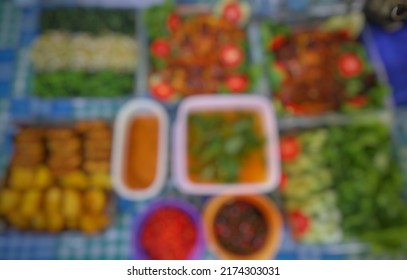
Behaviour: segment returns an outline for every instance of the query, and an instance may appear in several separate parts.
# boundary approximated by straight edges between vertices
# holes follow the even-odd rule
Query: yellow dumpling
[[[99,213],[103,212],[106,207],[107,198],[103,190],[93,189],[93,190],[89,190],[85,192],[84,199],[84,205],[89,212],[94,213]]]
[[[83,171],[77,170],[66,175],[61,178],[60,182],[63,187],[69,188],[82,189],[80,190],[86,189],[89,185],[89,179],[88,177]]]
[[[38,189],[43,189],[47,188],[51,186],[53,182],[53,176],[49,168],[45,166],[40,166],[35,170],[34,183],[34,187]]]
[[[0,191],[0,214],[4,215],[9,212],[13,211],[18,205],[20,201],[21,197],[21,193],[17,191],[12,189],[3,189],[1,190]]]

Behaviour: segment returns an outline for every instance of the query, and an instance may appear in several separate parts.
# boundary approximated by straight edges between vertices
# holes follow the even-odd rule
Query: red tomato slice
[[[165,82],[159,82],[151,86],[151,91],[153,96],[159,100],[163,101],[167,101],[170,100],[173,96],[174,95],[174,91],[170,84],[169,84]]]
[[[294,210],[288,214],[290,223],[291,223],[292,228],[294,235],[298,238],[302,236],[308,231],[310,224],[310,220],[308,216],[301,211],[299,210]]]
[[[291,102],[284,104],[285,109],[290,113],[297,115],[302,115],[306,114],[306,110],[301,105]]]
[[[150,49],[153,55],[157,56],[158,57],[165,57],[169,55],[170,51],[170,46],[167,40],[162,38],[159,38],[152,42]]]
[[[179,27],[181,23],[181,18],[175,13],[171,13],[168,17],[166,23],[167,27],[170,32],[175,32]]]
[[[244,56],[244,54],[240,47],[230,44],[223,46],[220,51],[220,59],[222,63],[225,67],[232,68],[234,68],[238,66],[242,63]]]
[[[273,38],[272,38],[269,44],[269,49],[272,51],[274,51],[280,48],[287,43],[287,38],[283,35],[277,35]]]
[[[237,2],[232,2],[227,4],[226,4],[223,10],[222,14],[222,18],[223,18],[231,22],[236,24],[239,23],[243,16],[243,13],[240,6]]]
[[[288,175],[284,173],[281,174],[280,184],[279,186],[281,191],[282,191],[286,188],[288,177]]]
[[[247,90],[249,82],[247,77],[245,75],[239,74],[233,74],[235,75],[230,75],[226,80],[227,87],[233,92],[243,92],[246,90]]]
[[[339,62],[338,60],[339,66],[339,70],[341,75],[346,78],[350,78],[358,76],[362,71],[363,67],[363,63],[359,57],[356,54],[352,53],[345,53],[339,57]]]
[[[280,141],[280,148],[281,156],[283,161],[292,161],[296,159],[299,154],[301,149],[299,141],[294,137],[292,136],[285,136],[287,137],[283,137]]]
[[[360,108],[365,106],[368,102],[368,96],[364,95],[360,96],[357,96],[352,98],[348,100],[347,99],[347,104],[355,108]]]

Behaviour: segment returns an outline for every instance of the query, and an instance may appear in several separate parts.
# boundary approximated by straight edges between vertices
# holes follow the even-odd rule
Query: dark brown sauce
[[[268,231],[267,225],[263,214],[252,204],[243,200],[235,200],[227,203],[219,210],[215,219],[215,225],[214,229],[216,238],[225,249],[235,254],[244,255],[252,254],[260,249],[264,245]]]

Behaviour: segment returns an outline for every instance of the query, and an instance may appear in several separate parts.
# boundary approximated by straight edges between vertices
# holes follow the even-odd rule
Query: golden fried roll
[[[46,228],[49,232],[54,233],[55,233],[59,232],[63,230],[65,226],[65,223],[64,218],[61,213],[55,212],[57,213],[48,213],[46,216],[46,220],[47,224]]]
[[[40,128],[24,128],[16,135],[15,140],[16,143],[31,142],[39,141],[43,139],[44,135],[44,130]]]
[[[51,172],[56,179],[57,177],[57,179],[66,175],[78,169],[77,168],[77,167],[69,167],[62,166],[64,167],[58,167],[50,168]]]
[[[110,139],[102,141],[90,140],[89,139],[85,141],[84,146],[85,151],[92,150],[106,150],[110,151],[111,149],[112,143]]]
[[[30,155],[34,155],[43,154],[45,150],[44,145],[45,144],[41,141],[34,141],[30,142],[19,142],[21,143],[16,142],[14,148],[15,152],[17,152],[25,154],[29,153]]]
[[[112,131],[109,129],[93,129],[88,132],[85,135],[86,140],[101,141],[111,141],[112,137]]]
[[[10,187],[15,189],[22,190],[30,189],[32,186],[34,178],[35,170],[36,169],[31,168],[15,166],[13,166],[10,170],[9,176],[8,183]]]
[[[80,170],[76,170],[68,173],[60,177],[60,185],[66,188],[73,188],[82,190],[88,188],[90,184],[89,179],[87,175],[84,171]]]
[[[64,168],[64,167],[69,168],[77,168],[80,166],[82,159],[80,155],[78,154],[72,154],[70,155],[61,155],[63,156],[57,155],[53,155],[49,158],[47,162],[49,166],[51,169]]]
[[[5,188],[1,189],[0,190],[0,214],[5,215],[15,210],[18,206],[20,202],[21,198],[21,194],[20,192],[13,189]]]
[[[90,150],[85,150],[85,152],[84,156],[86,160],[95,161],[105,161],[109,160],[111,155],[111,151],[109,150],[101,150],[94,149]]]
[[[77,123],[76,123],[75,127],[80,133],[84,133],[90,130],[95,129],[103,129],[108,128],[108,126],[106,122],[99,120],[89,120],[85,121],[80,121]]]
[[[107,198],[105,192],[99,189],[93,189],[86,191],[84,195],[84,206],[86,210],[90,213],[101,213],[105,210],[107,203]]]
[[[31,157],[24,154],[16,154],[18,155],[13,155],[11,162],[12,167],[13,166],[25,168],[32,168],[40,164],[44,161],[44,157]]]
[[[80,192],[72,189],[64,189],[63,191],[62,212],[63,216],[67,219],[74,219],[80,216],[82,211],[82,198]]]
[[[45,213],[41,212],[37,212],[31,217],[30,222],[31,228],[37,231],[45,231],[47,228],[47,218]]]
[[[110,190],[112,187],[111,179],[109,173],[101,172],[95,172],[90,174],[90,186],[99,189],[106,190]]]
[[[110,162],[108,161],[92,161],[88,160],[84,162],[83,167],[85,171],[90,173],[99,172],[103,172],[108,173],[110,169]]]
[[[49,187],[53,184],[53,179],[54,181],[53,175],[48,167],[44,165],[40,165],[42,166],[37,167],[35,171],[34,180],[33,184],[34,188],[39,189],[45,189]]]
[[[74,130],[67,128],[49,128],[51,129],[47,129],[46,134],[47,139],[50,140],[62,140],[71,138],[75,136],[75,134]]]
[[[61,212],[62,196],[62,192],[61,188],[57,187],[52,187],[45,192],[44,201],[44,211],[49,214],[50,213],[54,213]]]
[[[47,147],[50,151],[52,153],[64,154],[64,155],[73,153],[77,152],[80,148],[81,146],[81,142],[79,138],[75,137],[65,139],[61,140],[49,140],[47,143]]]
[[[28,190],[23,193],[20,206],[20,211],[22,215],[28,218],[29,218],[33,217],[36,213],[40,212],[42,199],[42,192],[41,192],[37,190]]]

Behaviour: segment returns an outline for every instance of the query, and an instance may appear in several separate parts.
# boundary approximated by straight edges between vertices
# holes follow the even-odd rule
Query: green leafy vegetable
[[[133,74],[126,74],[106,70],[93,73],[74,71],[62,71],[42,73],[37,74],[34,80],[34,91],[36,95],[43,97],[113,97],[126,95],[133,91]]]
[[[47,9],[42,12],[40,25],[42,31],[55,30],[61,30],[75,32],[88,32],[94,34],[98,34],[112,32],[116,32],[129,35],[134,36],[135,32],[135,12],[131,10],[112,10],[100,8],[58,8],[54,9]]]
[[[188,142],[189,153],[195,161],[190,167],[190,172],[198,175],[200,179],[208,181],[225,182],[237,182],[242,164],[246,157],[255,151],[264,146],[264,138],[257,133],[255,127],[255,122],[253,113],[241,112],[232,120],[222,113],[200,114],[193,114],[189,117],[188,126],[189,135]]]

